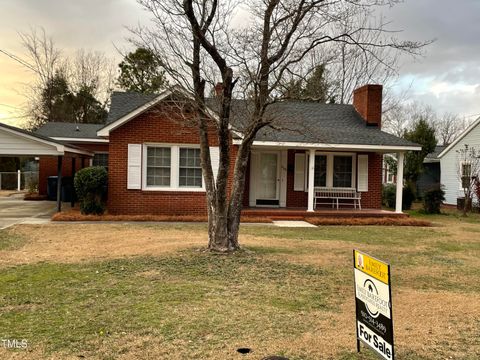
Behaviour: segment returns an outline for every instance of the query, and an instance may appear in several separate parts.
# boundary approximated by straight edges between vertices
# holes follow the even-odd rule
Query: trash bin
[[[62,177],[61,192],[61,196],[62,202],[70,202],[72,198],[74,189],[72,177]],[[58,176],[49,176],[47,180],[47,196],[48,200],[57,201],[57,188]]]
[[[48,200],[51,200],[56,201],[57,197],[57,185],[58,177],[56,176],[49,176],[47,180],[47,196]]]

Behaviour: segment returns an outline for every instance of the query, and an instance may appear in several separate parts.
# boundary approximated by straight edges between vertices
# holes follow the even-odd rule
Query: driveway
[[[12,195],[7,197],[0,197],[0,230],[19,223],[46,223],[50,221],[50,217],[55,211],[55,202],[47,201],[23,201],[23,194],[16,195]]]

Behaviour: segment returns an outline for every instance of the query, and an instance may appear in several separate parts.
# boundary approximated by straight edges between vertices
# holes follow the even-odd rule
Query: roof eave
[[[362,144],[341,144],[319,143],[293,142],[266,141],[254,141],[252,146],[258,146],[283,147],[303,149],[321,149],[344,150],[373,151],[385,152],[398,151],[421,151],[421,146],[409,145],[384,145]],[[239,140],[233,140],[233,144],[238,145],[242,142]]]
[[[125,115],[102,128],[97,131],[97,137],[108,138],[111,131],[112,131],[146,111],[157,104],[164,99],[176,92],[182,93],[180,94],[191,99],[194,99],[193,96],[180,86],[175,86],[167,90],[151,101]],[[207,114],[213,119],[219,122],[219,119],[216,113],[210,108],[206,105]],[[239,138],[244,138],[241,132],[235,129],[229,124],[229,128],[233,134]]]
[[[455,146],[469,133],[478,125],[480,124],[480,117],[472,123],[469,127],[448,146],[438,155],[439,160]]]
[[[105,144],[103,143],[107,143],[110,141],[108,139],[100,138],[86,138],[58,137],[50,137],[53,139],[58,141],[73,142],[81,142],[96,143],[100,143]]]

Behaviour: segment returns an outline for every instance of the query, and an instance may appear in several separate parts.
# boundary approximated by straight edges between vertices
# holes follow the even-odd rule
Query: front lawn
[[[0,358],[31,359],[79,359],[259,359],[268,355],[282,355],[292,359],[331,359],[354,360],[377,359],[367,348],[360,354],[356,354],[353,288],[352,249],[358,248],[392,263],[392,272],[396,351],[398,359],[478,359],[480,355],[480,259],[480,222],[478,218],[458,219],[452,216],[437,216],[434,227],[329,227],[294,229],[246,225],[242,229],[241,241],[246,250],[231,256],[210,254],[197,250],[206,243],[206,229],[203,224],[169,225],[76,224],[22,225],[0,232],[0,328],[2,339],[27,339],[28,349],[7,350],[0,347]],[[240,346],[253,349],[250,354],[242,355],[236,352]]]

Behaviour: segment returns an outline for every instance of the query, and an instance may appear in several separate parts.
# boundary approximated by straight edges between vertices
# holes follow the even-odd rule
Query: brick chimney
[[[214,88],[216,97],[221,97],[223,92],[223,83],[219,82],[215,85],[215,87]]]
[[[367,84],[353,91],[353,104],[356,110],[365,120],[368,126],[376,126],[380,129],[381,128],[382,112],[382,92],[383,86],[379,85]]]

